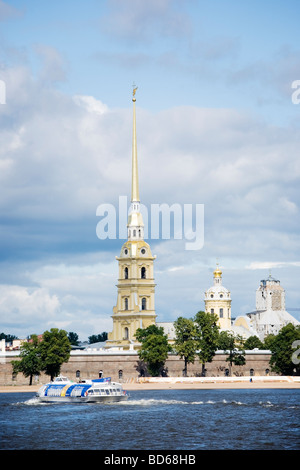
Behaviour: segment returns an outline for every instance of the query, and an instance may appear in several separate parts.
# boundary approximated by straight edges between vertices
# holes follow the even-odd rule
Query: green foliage
[[[60,373],[61,365],[69,360],[70,354],[71,346],[67,336],[67,332],[64,330],[60,330],[56,328],[53,328],[49,331],[45,331],[43,334],[43,339],[40,343],[39,347],[39,351],[41,360],[41,368],[45,373],[51,377],[51,380]]]
[[[163,370],[164,364],[168,356],[168,352],[170,352],[171,348],[168,343],[167,335],[165,335],[162,327],[158,327],[155,325],[151,325],[144,329],[139,328],[136,332],[136,338],[141,344],[141,348],[138,353],[141,360],[143,360],[147,365],[149,373],[153,376],[159,376]]]
[[[68,338],[71,345],[77,346],[79,343],[79,339],[78,334],[73,332],[69,332],[68,334]]]
[[[219,333],[218,318],[217,314],[207,313],[200,310],[196,315],[194,320],[196,324],[197,330],[197,339],[198,355],[199,359],[202,364],[202,375],[204,375],[205,363],[212,361],[216,351],[218,348]]]
[[[196,357],[196,353],[198,345],[197,338],[197,329],[195,324],[193,320],[181,317],[179,317],[174,323],[175,330],[176,336],[174,345],[174,349],[176,353],[181,357],[179,358],[184,358],[185,363],[184,372],[184,376],[188,375],[187,374],[187,367],[188,363],[194,363]]]
[[[20,349],[20,360],[12,361],[14,375],[20,372],[26,377],[30,377],[29,385],[32,385],[32,377],[35,375],[40,375],[41,367],[41,361],[40,354],[39,350],[40,342],[37,335],[32,335],[30,341],[23,343]]]
[[[0,340],[5,339],[6,342],[11,342],[15,339],[18,339],[18,337],[14,335],[6,334],[2,332],[1,334],[0,332]]]
[[[270,334],[266,336],[264,340],[264,349],[268,349],[271,350],[271,345],[276,338],[276,335],[272,334]]]
[[[245,341],[244,346],[244,348],[247,350],[252,350],[256,348],[262,350],[260,349],[264,349],[265,346],[264,345],[257,336],[251,336]]]
[[[98,342],[102,342],[106,341],[108,336],[107,332],[103,332],[100,334],[96,335],[92,335],[88,337],[88,340],[89,344],[97,343]]]
[[[289,323],[289,324],[283,327],[270,343],[269,347],[272,353],[272,356],[270,360],[270,364],[273,371],[283,375],[291,375],[295,372],[297,375],[300,374],[300,366],[297,359],[293,354],[299,349],[300,331],[300,327]],[[294,341],[297,343],[293,346]]]
[[[244,344],[243,343],[243,338],[239,335],[234,335],[234,333],[230,331],[222,331],[219,336],[218,344],[220,349],[224,350],[228,356],[226,360],[230,365],[229,371],[229,375],[231,375],[232,365],[244,365],[246,362],[245,356],[245,352],[243,348]]]

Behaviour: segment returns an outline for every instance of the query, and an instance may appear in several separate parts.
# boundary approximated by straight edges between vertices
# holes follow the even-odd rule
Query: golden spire
[[[140,211],[139,187],[138,180],[138,172],[137,151],[136,128],[136,113],[135,104],[136,100],[135,95],[137,89],[138,88],[134,86],[132,99],[133,103],[133,133],[132,156],[132,180],[131,201],[131,205],[128,217],[128,222],[127,226],[128,230],[128,240],[143,240],[144,234],[144,227],[142,215]]]
[[[131,202],[140,202],[139,195],[138,172],[137,150],[136,129],[136,113],[135,104],[136,100],[135,96],[137,88],[138,87],[134,87],[133,92],[133,99],[132,97],[133,105],[133,131],[132,154],[132,185],[131,198]]]

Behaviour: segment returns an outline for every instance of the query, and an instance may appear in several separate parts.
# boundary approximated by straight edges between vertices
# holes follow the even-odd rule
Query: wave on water
[[[263,401],[255,402],[250,402],[248,403],[240,401],[234,400],[226,400],[226,399],[215,401],[216,400],[196,401],[190,401],[158,399],[129,399],[128,401],[122,402],[112,403],[112,405],[127,406],[157,406],[161,405],[165,406],[174,405],[183,405],[187,406],[200,405],[213,405],[240,406],[251,407],[255,406],[267,408],[272,407],[282,407],[282,405],[272,403],[271,401],[261,402]],[[299,408],[299,405],[285,405],[284,408]]]
[[[113,406],[140,406],[144,407],[161,406],[179,405],[188,406],[203,405],[232,406],[240,406],[251,407],[256,406],[265,408],[276,407],[281,407],[282,409],[282,405],[272,403],[271,401],[248,402],[248,403],[240,401],[234,400],[225,400],[227,399],[219,400],[193,401],[187,401],[171,399],[167,400],[168,399],[129,399],[130,400],[120,402],[104,403],[102,404]],[[19,402],[14,403],[14,405],[39,406],[51,406],[53,403],[40,402],[37,397],[33,397],[25,401]],[[299,409],[300,405],[295,404],[293,405],[287,405],[283,406],[285,408],[294,408]],[[98,406],[102,403],[97,403]]]
[[[113,403],[116,405],[124,405],[133,406],[135,405],[142,406],[169,405],[217,405],[219,404],[248,405],[245,403],[234,401],[229,401],[225,400],[219,401],[210,400],[204,401],[185,401],[177,400],[155,399],[137,399],[131,400],[130,398],[128,401],[124,402]]]
[[[38,398],[37,397],[33,397],[29,399],[24,401],[13,403],[13,405],[25,405],[29,406],[44,405],[42,406],[51,404],[50,403],[40,402]]]

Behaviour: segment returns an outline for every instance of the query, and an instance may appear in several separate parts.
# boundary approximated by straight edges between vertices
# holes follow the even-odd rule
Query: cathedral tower
[[[217,266],[214,272],[214,285],[208,289],[205,293],[205,311],[210,313],[214,313],[218,315],[219,319],[219,324],[222,329],[231,329],[231,300],[230,291],[222,285],[222,272],[217,264]]]
[[[133,128],[131,204],[129,212],[127,228],[127,234],[128,240],[123,244],[120,255],[117,259],[119,264],[119,277],[117,287],[118,291],[117,298],[117,303],[113,310],[113,331],[108,334],[108,339],[106,343],[106,347],[121,347],[125,349],[133,348],[137,349],[140,344],[136,341],[135,334],[137,328],[145,328],[154,323],[156,318],[154,300],[155,288],[153,266],[153,262],[156,257],[152,255],[150,247],[144,240],[144,226],[140,207],[137,150],[136,127],[136,89],[133,90]]]

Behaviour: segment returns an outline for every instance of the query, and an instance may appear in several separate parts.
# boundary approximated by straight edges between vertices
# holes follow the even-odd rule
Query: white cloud
[[[2,299],[0,320],[13,334],[12,325],[29,334],[38,328],[39,332],[56,324],[85,336],[110,329],[112,308],[116,301],[117,263],[113,257],[119,253],[123,240],[102,242],[96,238],[96,207],[102,203],[117,203],[120,195],[130,195],[132,115],[132,109],[110,109],[103,101],[92,96],[77,95],[70,97],[33,78],[25,66],[5,70],[8,87],[7,105],[0,108],[1,131],[0,136],[0,178],[1,248],[2,258],[15,263],[16,281],[10,270],[10,284],[1,286]],[[197,253],[184,251],[184,241],[149,242],[157,259],[155,263],[157,286],[157,312],[163,320],[173,319],[177,314],[192,315],[203,307],[202,294],[211,282],[212,258],[221,257],[224,265],[238,266],[240,277],[258,269],[300,267],[295,260],[300,248],[297,224],[299,202],[299,129],[271,127],[258,118],[229,109],[205,109],[184,106],[173,108],[152,114],[137,106],[137,124],[140,192],[143,203],[201,203],[205,204],[205,246]],[[251,305],[257,282],[251,278],[251,287],[242,282],[235,294],[241,305]],[[27,278],[19,273],[27,261],[29,265]],[[99,249],[99,260],[94,254]],[[79,252],[82,260],[77,263]],[[267,263],[258,260],[271,260]]]
[[[44,83],[50,83],[64,81],[66,78],[66,61],[61,55],[56,48],[47,45],[41,44],[36,44],[35,47],[35,51],[41,61],[41,68],[39,72],[39,79]]]
[[[26,325],[29,327],[33,328],[37,325],[45,324],[50,321],[55,321],[59,316],[61,306],[57,295],[50,295],[47,289],[42,288],[30,289],[22,286],[10,285],[0,285],[0,302],[1,328],[4,330],[10,329],[18,330]]]
[[[108,111],[108,107],[99,100],[96,99],[92,96],[79,95],[75,95],[73,98],[75,103],[80,106],[82,106],[89,112],[93,113],[100,114],[100,115]]]
[[[296,267],[300,267],[300,261],[296,261],[286,262],[280,261],[276,262],[272,261],[266,262],[268,261],[255,261],[257,262],[252,262],[244,268],[247,269],[253,270],[262,269],[266,271],[269,270],[273,268],[292,267],[292,266]]]

